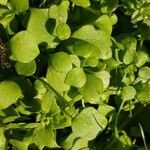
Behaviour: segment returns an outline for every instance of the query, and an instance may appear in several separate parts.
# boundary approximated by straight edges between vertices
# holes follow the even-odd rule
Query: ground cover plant
[[[149,68],[150,60],[149,54],[150,46],[150,0],[0,0],[0,150],[44,150],[53,149],[76,150],[150,150],[150,66]]]

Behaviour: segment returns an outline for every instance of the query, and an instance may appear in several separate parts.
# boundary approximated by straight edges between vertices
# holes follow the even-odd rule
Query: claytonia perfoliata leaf
[[[144,79],[145,80],[149,80],[150,78],[150,68],[148,67],[142,67],[141,69],[140,67],[139,73],[138,73],[140,78]]]
[[[15,67],[18,74],[21,75],[30,76],[35,73],[36,69],[36,65],[35,61],[30,61],[32,62],[26,63],[16,62],[16,63]]]
[[[74,4],[84,7],[86,7],[90,6],[90,1],[88,0],[71,0]]]
[[[108,115],[115,110],[115,108],[106,104],[100,104],[98,110],[102,115],[107,116]]]
[[[94,47],[93,48],[92,44],[89,43],[81,40],[82,41],[76,41],[73,46],[73,50],[76,55],[81,56],[87,58],[91,55],[91,52]]]
[[[72,118],[76,112],[75,113],[75,108],[73,107],[69,107],[71,108],[66,108],[66,113],[62,111],[63,112],[58,113],[53,119],[54,119],[54,128],[57,129],[62,129],[66,127],[68,127],[72,125]]]
[[[102,15],[101,17],[96,20],[94,24],[97,26],[95,27],[97,27],[101,30],[102,30],[110,35],[112,31],[112,23],[110,17],[106,15]]]
[[[57,105],[54,93],[52,91],[48,91],[43,97],[42,99],[41,106],[41,110],[45,112],[45,113],[49,113],[50,115],[54,115],[58,113],[60,110],[58,105]]]
[[[26,31],[22,31],[18,33],[14,36],[13,36],[9,42],[9,46],[12,52],[12,53],[16,59],[20,62],[24,63],[28,63],[35,59],[38,55],[39,54],[39,50],[36,42],[34,37],[30,32]]]
[[[71,149],[74,150],[80,149],[87,150],[89,149],[88,145],[88,141],[87,140],[82,138],[79,138],[75,140],[73,145]]]
[[[61,24],[59,24],[56,29],[56,33],[57,37],[61,40],[65,40],[69,38],[71,34],[71,30],[69,26],[67,24],[63,23]]]
[[[57,90],[60,92],[66,91],[69,90],[70,86],[64,83],[66,77],[66,73],[62,72],[60,72],[54,69],[50,66],[48,69],[47,73],[46,78],[48,82],[49,83]]]
[[[100,132],[104,130],[107,125],[107,119],[95,109],[91,107],[87,107],[89,108],[86,108],[79,113],[73,120],[72,125],[73,134],[77,137],[86,138],[84,139],[90,140],[94,139],[98,134]],[[93,123],[92,126],[90,125],[91,121]]]
[[[136,93],[136,89],[135,91],[134,87],[130,86],[127,86],[123,87],[123,88],[121,92],[121,98],[126,101],[126,100],[130,100],[135,98]]]
[[[3,128],[0,128],[0,148],[1,150],[5,150],[6,148],[6,137],[4,135]]]
[[[139,83],[135,85],[135,88],[137,92],[136,95],[136,99],[137,99],[142,102],[145,103],[150,101],[150,91],[149,93],[150,89],[150,84],[146,83]]]
[[[148,54],[144,51],[141,50],[137,52],[137,55],[138,59],[136,63],[136,66],[139,67],[143,66],[148,60]]]
[[[106,89],[109,85],[110,80],[110,76],[109,72],[105,71],[102,71],[95,73],[96,76],[100,78],[103,83],[103,87]]]
[[[34,83],[34,87],[36,90],[39,97],[40,95],[40,98],[45,94],[47,90],[43,83],[41,81],[37,80],[36,79]]]
[[[70,71],[69,71],[66,77],[65,82],[66,84],[77,87],[81,87],[85,84],[86,80],[86,77],[84,72],[82,68],[74,68]]]
[[[13,13],[12,14],[10,10],[6,9],[2,9],[2,11],[0,8],[0,24],[1,24],[5,27],[7,27],[13,18],[14,18],[14,14]]]
[[[125,64],[129,64],[135,61],[136,55],[136,50],[137,42],[135,38],[130,36],[123,36],[125,37],[121,37],[121,43],[123,44],[125,52],[123,59],[123,61]]]
[[[24,150],[28,150],[28,144],[24,142],[12,139],[11,138],[10,142],[13,146],[19,150],[22,150],[20,149]]]
[[[28,20],[27,31],[29,32],[33,35],[37,43],[37,44],[46,45],[47,45],[47,48],[55,48],[58,44],[58,43],[53,35],[51,35],[50,30],[50,26],[52,29],[54,25],[50,23],[48,14],[48,9],[35,9],[35,8],[31,10],[31,13],[29,21]],[[38,29],[38,33],[37,31]]]
[[[34,131],[33,140],[36,145],[41,149],[42,149],[46,146],[50,148],[57,148],[59,147],[56,142],[55,137],[56,139],[55,135],[55,131],[54,133],[53,128],[52,122],[49,122],[51,123],[45,126],[43,125],[42,124],[37,127]]]
[[[49,10],[49,17],[56,20],[56,26],[60,24],[61,23],[66,23],[68,16],[69,2],[67,1],[63,1],[58,5],[52,5]]]
[[[12,104],[16,102],[22,95],[21,89],[20,88],[15,82],[11,81],[4,81],[0,82],[0,109],[4,109],[8,107]]]
[[[70,55],[71,60],[73,65],[77,66],[75,67],[80,67],[80,59],[75,55]]]
[[[111,42],[110,37],[108,34],[103,31],[99,30],[98,32],[93,26],[89,25],[86,25],[80,28],[76,31],[73,33],[72,37],[78,39],[83,40],[89,43],[93,44],[93,46],[97,47],[99,50],[101,55],[100,58],[102,59],[106,59],[110,58],[112,54],[110,46],[111,46]]]
[[[67,71],[71,70],[72,66],[71,58],[70,57],[67,53],[63,52],[60,52],[53,54],[51,58],[51,61],[53,68],[60,72],[69,72]]]
[[[16,0],[10,0],[11,4],[12,4],[13,8],[16,12],[23,12],[27,10],[29,6],[29,0],[23,0],[21,1],[21,5],[20,6],[20,1]]]
[[[90,75],[86,75],[86,82],[83,87],[79,89],[79,92],[83,95],[83,99],[87,102],[94,103],[98,103],[98,102],[100,98],[101,93],[102,95],[103,89],[103,84],[102,82],[98,77]]]

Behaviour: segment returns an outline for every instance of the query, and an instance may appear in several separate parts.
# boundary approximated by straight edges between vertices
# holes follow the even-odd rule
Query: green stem
[[[125,102],[126,101],[122,101],[121,105],[120,106],[116,117],[115,124],[115,137],[118,138],[119,138],[118,130],[117,127],[119,116]]]

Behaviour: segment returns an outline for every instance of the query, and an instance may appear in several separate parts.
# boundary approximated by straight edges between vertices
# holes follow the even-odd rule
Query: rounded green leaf
[[[32,62],[26,63],[17,62],[15,66],[16,70],[19,75],[22,75],[29,76],[35,73],[36,69],[36,65],[35,61],[30,61]]]
[[[131,86],[125,86],[121,91],[121,96],[123,100],[129,100],[134,99],[136,94],[136,90]]]
[[[33,36],[29,32],[25,31],[22,31],[18,33],[13,37],[11,39],[9,42],[10,50],[11,48],[12,53],[16,59],[20,62],[25,63],[31,62],[33,60],[38,56],[39,52],[39,50],[35,40]]]
[[[142,47],[142,49],[140,49],[140,51],[137,52],[137,57],[138,57],[138,60],[137,60],[136,65],[137,67],[140,67],[143,66],[148,60],[149,56],[148,56],[148,53],[145,52],[146,51],[146,48],[145,47]],[[144,49],[144,50],[143,49]]]
[[[86,82],[83,87],[79,89],[79,92],[83,95],[83,99],[88,102],[93,103],[98,103],[98,102],[100,98],[101,93],[102,95],[103,89],[103,84],[101,80],[97,77],[93,75],[86,75]]]
[[[56,29],[56,34],[60,40],[65,40],[69,38],[71,34],[71,30],[69,26],[67,24],[63,23],[61,24],[59,24]]]
[[[145,80],[149,80],[150,78],[150,68],[148,67],[142,67],[141,69],[140,67],[139,73],[139,77],[140,77]]]
[[[73,46],[74,53],[78,55],[79,56],[81,56],[87,58],[91,55],[91,50],[93,49],[93,45],[87,42],[83,41],[76,41]]]
[[[96,27],[97,27],[101,30],[102,30],[110,35],[112,32],[112,24],[111,20],[108,15],[102,15],[102,16],[98,18],[95,22]]]
[[[137,92],[136,95],[136,99],[137,99],[142,102],[149,102],[150,100],[150,84],[146,83],[139,83],[135,85],[135,88]]]
[[[54,27],[54,24],[51,23],[49,19],[48,10],[49,9],[42,9],[32,8],[30,12],[31,12],[28,22],[27,29],[27,31],[31,33],[34,37],[38,45],[40,45],[44,47],[44,46],[48,48],[55,48],[58,44],[58,40],[56,40],[55,35],[54,37],[51,33]]]
[[[76,66],[76,67],[80,67],[80,60],[77,55],[70,55],[71,61],[72,59],[72,64]]]
[[[99,132],[103,131],[107,125],[107,119],[95,109],[91,107],[87,108],[86,108],[73,119],[72,126],[73,134],[77,136],[75,137],[79,137],[84,138],[88,140],[92,140],[93,139],[97,136]],[[92,126],[91,124],[92,122]]]
[[[65,84],[64,82],[66,77],[66,73],[62,72],[60,72],[56,70],[52,67],[50,66],[48,69],[46,76],[46,78],[49,84],[50,83],[58,92],[62,93],[61,92],[69,90],[70,86]]]
[[[72,62],[70,57],[67,53],[63,52],[57,52],[59,53],[55,53],[54,56],[53,54],[51,59],[53,68],[57,70],[57,71],[64,72],[69,72],[67,71],[71,70],[72,66]]]
[[[115,25],[117,23],[118,19],[116,14],[114,14],[110,17],[112,25]]]
[[[100,78],[103,83],[103,85],[105,89],[109,86],[110,80],[110,76],[109,72],[105,71],[99,71],[101,72],[95,73],[96,76]]]
[[[11,81],[2,81],[0,84],[0,109],[4,109],[8,107],[12,104],[16,102],[18,99],[18,98],[22,96],[22,93],[20,88],[15,82]]]
[[[11,4],[12,4],[13,8],[16,12],[23,12],[27,10],[29,6],[29,0],[21,0],[21,2],[17,0],[10,0]]]
[[[90,1],[88,0],[70,0],[77,5],[78,5],[82,7],[86,7],[90,6]]]
[[[65,83],[69,85],[77,87],[81,87],[85,84],[86,80],[86,77],[84,72],[82,68],[75,68],[70,71],[68,73],[65,80]]]

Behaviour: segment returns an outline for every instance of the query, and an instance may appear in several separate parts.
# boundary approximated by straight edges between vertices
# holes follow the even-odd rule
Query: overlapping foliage
[[[57,149],[74,150],[84,149],[111,150],[126,150],[135,149],[142,150],[150,148],[150,141],[148,141],[150,134],[150,120],[149,122],[150,109],[149,105],[150,99],[150,59],[149,55],[150,43],[150,0],[38,0],[0,0],[0,37],[4,45],[0,45],[5,51],[11,64],[11,68],[3,67],[5,62],[1,48],[0,50],[0,110],[0,150],[12,149],[15,150]]]

